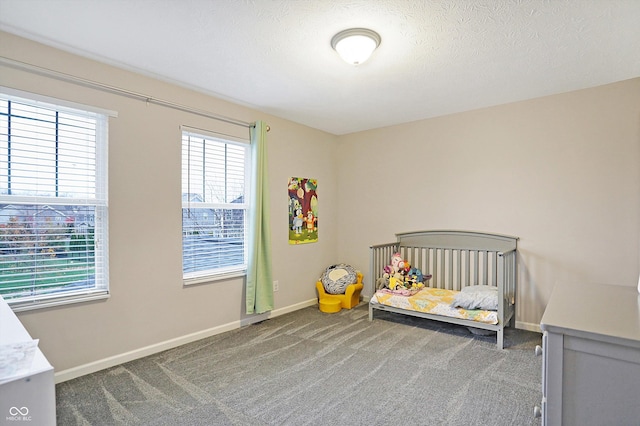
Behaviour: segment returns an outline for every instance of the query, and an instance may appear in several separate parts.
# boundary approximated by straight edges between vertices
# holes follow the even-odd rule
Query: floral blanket
[[[427,287],[412,295],[407,295],[395,294],[389,291],[378,290],[371,299],[370,303],[375,303],[398,308],[431,314],[476,321],[481,323],[494,324],[498,323],[497,311],[475,310],[470,310],[452,307],[457,291],[433,288]]]

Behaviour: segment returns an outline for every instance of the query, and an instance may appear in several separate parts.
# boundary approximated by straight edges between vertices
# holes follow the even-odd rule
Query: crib
[[[370,246],[370,268],[366,294],[370,295],[369,308],[369,320],[372,321],[376,310],[386,311],[428,319],[442,321],[468,327],[472,330],[487,330],[496,333],[496,344],[499,349],[504,349],[504,327],[515,325],[515,308],[517,281],[517,237],[498,234],[468,231],[446,230],[432,230],[396,234],[397,241],[390,243]],[[413,296],[390,296],[384,294],[375,286],[391,256],[397,252],[425,274],[430,274],[431,278],[425,282],[425,288]],[[417,308],[423,306],[427,302],[411,299],[429,297],[429,291],[456,295],[468,286],[489,286],[497,288],[497,310],[485,312],[440,305],[438,309],[425,312]],[[478,318],[492,318],[484,321]]]

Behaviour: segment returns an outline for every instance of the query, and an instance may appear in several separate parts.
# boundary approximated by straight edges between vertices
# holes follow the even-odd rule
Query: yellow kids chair
[[[343,294],[331,294],[326,292],[322,281],[318,280],[316,286],[319,300],[320,310],[324,312],[338,312],[341,308],[350,309],[358,305],[360,301],[360,295],[363,288],[363,274],[356,270],[356,283],[347,285]]]

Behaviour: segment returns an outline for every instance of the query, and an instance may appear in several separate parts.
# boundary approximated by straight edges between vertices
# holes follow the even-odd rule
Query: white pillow
[[[492,310],[497,311],[498,307],[498,294],[497,287],[491,286],[471,286],[463,288],[459,293],[457,293],[452,304],[453,307],[459,307],[465,309],[470,309]]]

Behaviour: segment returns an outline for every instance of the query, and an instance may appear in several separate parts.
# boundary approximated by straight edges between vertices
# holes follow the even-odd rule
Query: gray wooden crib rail
[[[457,290],[469,285],[490,285],[495,286],[503,279],[508,281],[505,290],[512,289],[515,294],[515,277],[517,237],[466,231],[422,231],[397,234],[398,242],[370,246],[370,279],[367,294],[372,295],[375,291],[376,280],[383,276],[383,267],[389,264],[393,253],[399,252],[402,257],[425,274],[431,274],[432,278],[424,284],[430,287]]]
[[[499,292],[498,309],[498,318],[499,324],[494,326],[473,325],[477,327],[498,331],[498,345],[502,348],[502,329],[507,323],[515,321],[515,305],[517,281],[517,237],[468,231],[437,230],[413,232],[396,234],[397,242],[370,246],[370,266],[368,287],[364,296],[372,297],[375,292],[378,279],[383,276],[383,267],[389,264],[392,254],[397,252],[414,267],[420,269],[424,275],[433,275],[425,284],[429,287],[453,290],[459,290],[470,285],[486,285],[498,287]]]

